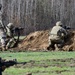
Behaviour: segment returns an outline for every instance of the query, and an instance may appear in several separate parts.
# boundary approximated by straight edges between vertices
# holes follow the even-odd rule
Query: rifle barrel
[[[15,64],[21,64],[25,65],[27,62],[18,62]]]

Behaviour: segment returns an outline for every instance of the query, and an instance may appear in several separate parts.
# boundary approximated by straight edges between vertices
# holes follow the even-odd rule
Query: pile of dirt
[[[31,33],[25,37],[25,39],[18,45],[19,49],[24,50],[30,50],[34,51],[43,50],[47,50],[48,44],[49,30],[44,30],[46,31],[37,31],[33,33]],[[70,50],[75,50],[75,46],[74,48],[75,42],[75,38],[74,40],[75,36],[75,31],[71,31],[73,32],[70,32],[70,34],[68,38],[67,39],[68,42],[66,42],[65,47],[64,45],[63,50],[67,50],[72,51]]]
[[[21,49],[28,50],[34,50],[32,51],[41,50],[45,50],[48,46],[48,36],[49,30],[45,30],[47,31],[37,31],[33,33],[31,33],[27,36],[25,38],[19,45],[20,50]]]

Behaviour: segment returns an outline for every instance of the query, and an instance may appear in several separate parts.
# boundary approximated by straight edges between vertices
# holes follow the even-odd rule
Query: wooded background
[[[56,22],[60,20],[62,21],[64,25],[68,25],[74,28],[75,28],[75,0],[0,0],[1,5],[2,3],[3,9],[2,7],[3,15],[3,21],[4,25],[6,25],[10,22],[12,22],[15,24],[13,25],[24,27],[25,29],[24,35],[25,34],[30,34],[28,33],[33,32],[39,30],[43,30],[51,28],[54,24],[55,25]]]

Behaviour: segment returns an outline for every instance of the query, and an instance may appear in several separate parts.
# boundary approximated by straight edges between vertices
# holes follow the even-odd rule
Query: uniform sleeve
[[[64,37],[65,36],[68,34],[66,30],[63,28],[61,28],[61,33]]]

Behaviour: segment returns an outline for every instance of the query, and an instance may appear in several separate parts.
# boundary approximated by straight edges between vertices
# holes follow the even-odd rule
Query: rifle
[[[3,58],[0,58],[0,65],[1,71],[4,71],[6,67],[7,68],[11,66],[17,65],[18,64],[22,64],[24,65],[28,62],[17,62],[16,58],[15,60],[11,60],[7,61],[1,59]],[[2,68],[5,67],[4,69]]]
[[[63,26],[64,29],[69,30],[72,28],[69,26]]]
[[[15,27],[13,30],[14,34],[15,32],[17,36],[17,39],[15,39],[16,41],[14,42],[16,42],[13,46],[13,47],[17,47],[19,41],[20,35],[20,31],[24,30],[24,28],[20,27]]]

